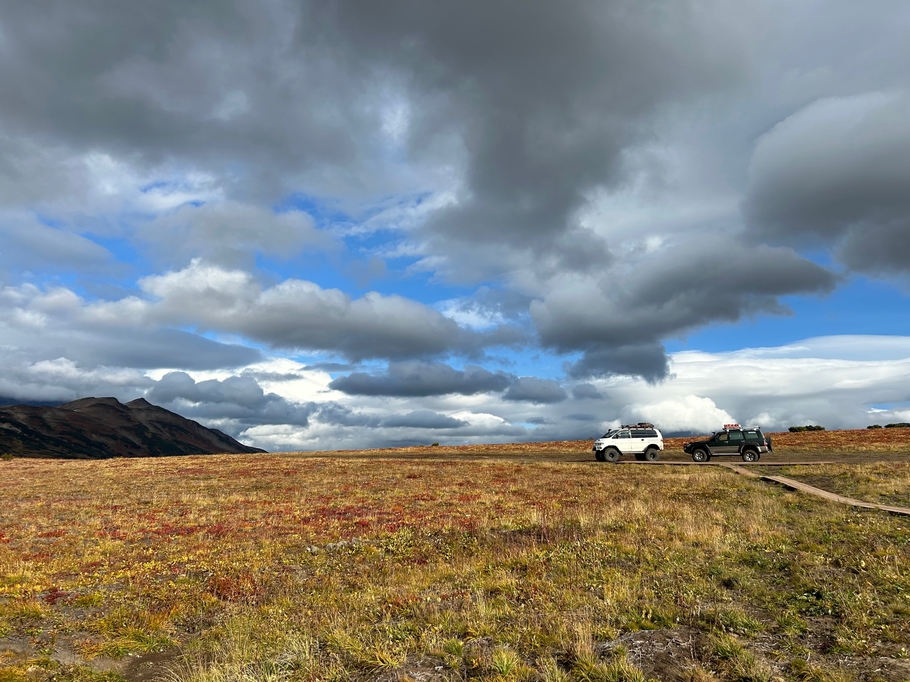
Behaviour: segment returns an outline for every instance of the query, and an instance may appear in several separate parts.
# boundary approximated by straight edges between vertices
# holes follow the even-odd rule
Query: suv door
[[[730,454],[736,454],[740,453],[745,441],[744,433],[740,431],[729,431]]]
[[[635,446],[629,430],[621,430],[613,437],[616,447],[623,453],[629,453],[634,451]]]
[[[708,446],[712,455],[719,455],[738,454],[738,448],[730,443],[730,434],[727,432],[721,432],[714,435],[707,443]]]

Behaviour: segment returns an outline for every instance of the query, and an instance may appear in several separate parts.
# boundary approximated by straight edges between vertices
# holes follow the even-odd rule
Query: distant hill
[[[0,454],[9,453],[21,457],[84,459],[104,459],[114,457],[152,457],[174,455],[266,452],[261,449],[245,446],[221,431],[207,428],[194,421],[152,404],[141,398],[122,404],[115,398],[85,398],[57,406],[14,405],[0,408]]]

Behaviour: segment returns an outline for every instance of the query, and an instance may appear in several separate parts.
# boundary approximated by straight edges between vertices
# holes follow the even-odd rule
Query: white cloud
[[[724,413],[740,423],[760,425],[768,429],[785,429],[791,425],[806,423],[821,424],[829,428],[854,428],[868,425],[873,405],[907,402],[910,397],[906,387],[910,381],[910,337],[865,337],[851,336],[810,339],[778,348],[746,349],[726,353],[680,352],[670,356],[670,379],[653,387],[621,376],[595,384],[613,405],[633,405],[635,414],[660,416],[664,412],[678,430],[703,430],[705,416],[717,408],[715,429],[723,425]],[[684,426],[685,404],[693,408],[691,425]],[[887,355],[879,356],[877,349],[886,349]],[[839,359],[839,353],[851,359]],[[672,413],[675,404],[679,414]]]
[[[715,431],[724,424],[737,422],[730,414],[716,406],[713,400],[695,395],[687,395],[679,398],[648,404],[632,404],[623,410],[623,422],[647,421],[658,425],[665,432],[698,432],[707,433]]]

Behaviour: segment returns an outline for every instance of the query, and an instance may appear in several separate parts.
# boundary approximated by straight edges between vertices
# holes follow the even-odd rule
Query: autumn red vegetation
[[[82,461],[19,459],[0,462],[0,675],[3,682],[149,680],[150,670],[173,682],[245,680],[636,680],[907,680],[910,643],[910,539],[906,519],[824,503],[714,466],[614,466],[594,462],[586,448],[565,454],[566,445],[493,446],[531,454],[524,460],[438,447],[415,453],[236,455]],[[829,476],[856,494],[890,499],[910,486],[910,463],[893,461],[808,470],[807,476]],[[548,460],[532,453],[549,447],[563,448]],[[793,435],[819,439],[839,432]]]

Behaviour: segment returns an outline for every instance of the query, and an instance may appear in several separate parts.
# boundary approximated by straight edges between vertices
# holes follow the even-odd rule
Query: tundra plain
[[[189,682],[316,680],[478,680],[897,681],[910,679],[910,519],[825,502],[714,466],[609,465],[594,462],[588,440],[575,443],[454,448],[436,447],[340,453],[251,454],[79,461],[16,459],[0,462],[0,680],[113,680]],[[776,453],[758,465],[802,458],[838,461],[774,470],[861,499],[907,504],[910,487],[910,430],[774,434]],[[667,460],[685,462],[676,442],[668,439]]]

